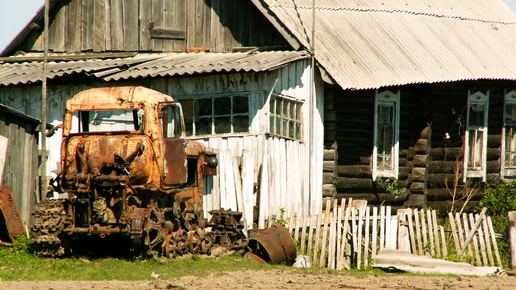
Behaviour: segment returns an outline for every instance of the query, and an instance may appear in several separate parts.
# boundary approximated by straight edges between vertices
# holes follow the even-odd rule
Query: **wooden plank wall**
[[[282,211],[290,215],[310,212],[309,206],[312,202],[310,194],[305,190],[308,186],[309,176],[305,166],[289,161],[294,160],[306,160],[306,145],[298,141],[272,137],[268,138],[263,135],[250,135],[245,137],[211,138],[203,143],[211,148],[215,148],[220,160],[217,175],[207,182],[208,186],[204,198],[204,209],[206,214],[213,209],[223,208],[241,211],[245,214],[243,218],[249,228],[264,228],[266,223],[274,217],[280,217]]]
[[[53,19],[50,28],[50,50],[56,52],[92,52],[123,51],[184,52],[191,47],[203,47],[212,52],[229,52],[236,47],[259,46],[279,46],[288,47],[287,43],[276,30],[253,5],[250,1],[230,0],[142,0],[134,1],[112,0],[73,0],[68,3],[57,4],[50,15]],[[42,51],[43,45],[41,30],[33,30],[20,49],[26,51]]]
[[[0,111],[0,135],[8,138],[7,157],[3,174],[3,185],[10,187],[15,197],[16,202],[19,208],[22,220],[29,225],[32,219],[31,214],[33,210],[38,190],[38,141],[37,124],[32,121],[28,121],[10,113]]]

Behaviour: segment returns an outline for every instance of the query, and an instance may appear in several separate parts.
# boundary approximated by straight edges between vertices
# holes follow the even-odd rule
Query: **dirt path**
[[[350,276],[345,273],[307,274],[301,271],[277,270],[262,271],[229,272],[225,275],[212,276],[200,278],[192,276],[186,276],[172,280],[132,281],[26,281],[6,281],[0,282],[0,289],[26,290],[35,289],[55,290],[64,289],[467,289],[516,289],[516,276],[488,277],[446,277],[391,275],[370,275],[363,277]]]

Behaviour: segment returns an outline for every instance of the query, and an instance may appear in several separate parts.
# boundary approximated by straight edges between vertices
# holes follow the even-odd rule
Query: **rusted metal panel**
[[[0,191],[0,208],[3,219],[6,225],[0,224],[0,228],[6,226],[7,232],[11,242],[15,240],[15,238],[23,234],[26,234],[25,227],[20,215],[20,213],[13,195],[9,187],[3,186]],[[2,234],[5,231],[1,230]],[[4,240],[4,242],[10,242],[8,241]]]
[[[177,184],[186,183],[187,179],[187,156],[185,148],[186,140],[181,138],[167,138],[163,140],[164,148],[164,166],[165,170],[164,174],[165,176],[164,181],[166,185],[172,185]]]
[[[77,172],[97,171],[106,164],[118,164],[121,166],[127,166],[127,170],[131,172],[130,182],[134,185],[141,185],[145,184],[151,180],[151,173],[156,165],[153,161],[152,150],[152,144],[148,137],[141,135],[131,134],[130,136],[119,134],[117,135],[105,136],[99,135],[77,136],[72,137],[65,143],[67,152],[64,167],[65,174],[73,174]]]
[[[252,230],[257,234],[249,240],[249,247],[254,255],[249,256],[258,262],[264,261],[273,264],[279,264],[283,262],[291,263],[296,258],[297,250],[294,242],[288,231],[280,225],[276,224],[270,228],[265,230]]]

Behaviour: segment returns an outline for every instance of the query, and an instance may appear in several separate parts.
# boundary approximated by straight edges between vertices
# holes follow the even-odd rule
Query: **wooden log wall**
[[[427,181],[427,192],[428,206],[443,212],[450,211],[452,206],[457,210],[471,211],[478,203],[481,198],[485,185],[473,179],[464,184],[462,173],[464,151],[463,146],[463,138],[466,127],[467,113],[467,98],[468,90],[475,91],[489,91],[489,109],[486,172],[486,183],[488,184],[500,181],[500,160],[501,132],[503,124],[503,86],[496,86],[492,83],[475,83],[465,82],[463,83],[435,85],[433,89],[432,106],[432,137],[429,167]],[[449,139],[444,138],[447,132]]]
[[[485,186],[492,183],[500,181],[500,165],[503,119],[503,101],[505,90],[513,90],[514,84],[507,82],[478,81],[480,82],[459,82],[443,84],[405,86],[401,88],[400,150],[399,185],[409,189],[404,206],[419,207],[429,206],[443,212],[449,211],[452,203],[457,210],[471,211],[478,204]],[[367,199],[370,203],[389,201],[389,197],[371,181],[371,161],[373,134],[374,91],[341,91],[334,89],[335,106],[337,115],[336,126],[336,138],[339,148],[337,172],[337,198],[348,197]],[[486,172],[486,184],[471,178],[465,185],[462,180],[463,138],[466,127],[466,112],[468,91],[489,91],[489,109]],[[391,201],[393,206],[400,205],[395,201]],[[430,123],[430,128],[422,130]],[[449,138],[444,138],[445,134],[449,134]]]
[[[367,199],[372,200],[376,199],[375,190],[371,178],[371,171],[370,160],[372,149],[374,101],[373,100],[374,92],[368,91],[358,91],[354,92],[344,91],[334,88],[335,111],[337,115],[336,124],[336,139],[339,150],[338,154],[336,187],[337,191],[336,198],[339,199],[350,197],[355,198],[355,194],[361,194]]]
[[[325,111],[324,118],[324,141],[323,164],[323,198],[330,198],[335,197],[337,190],[336,183],[338,175],[337,172],[337,167],[338,147],[336,139],[336,118],[335,101],[333,91],[334,87],[325,83],[324,94],[324,107]]]
[[[50,40],[49,47],[52,52],[99,52],[122,51],[183,52],[189,48],[200,47],[213,52],[229,52],[238,47],[263,46],[288,47],[287,43],[275,28],[265,18],[250,1],[228,0],[140,0],[136,1],[114,0],[73,0],[60,2],[51,10]],[[36,51],[41,52],[43,48],[42,29],[38,29],[36,24],[25,42],[15,49],[27,52]]]
[[[411,152],[413,168],[410,176],[411,182],[409,186],[410,193],[411,193],[404,205],[409,207],[426,208],[427,196],[426,198],[427,188],[428,165],[429,163],[430,157],[429,153],[431,148],[431,126],[430,122],[424,130],[421,133],[418,140],[410,150]]]
[[[336,185],[337,189],[336,198],[362,198],[373,204],[387,203],[393,206],[401,206],[410,196],[411,192],[410,188],[414,177],[419,178],[416,171],[413,175],[415,149],[423,146],[429,145],[427,139],[420,138],[421,131],[427,126],[428,118],[428,111],[425,99],[422,95],[427,93],[426,86],[416,87],[409,86],[401,90],[400,138],[398,186],[406,189],[405,193],[396,198],[391,194],[386,193],[384,187],[372,180],[371,163],[371,157],[373,149],[374,109],[374,90],[362,91],[343,91],[338,89],[334,89],[335,109],[337,117],[336,122],[336,140],[339,148]],[[420,199],[411,200],[412,206],[419,206]],[[421,162],[421,156],[417,156],[415,162]],[[418,110],[418,114],[412,113]],[[397,88],[392,90],[397,92]]]

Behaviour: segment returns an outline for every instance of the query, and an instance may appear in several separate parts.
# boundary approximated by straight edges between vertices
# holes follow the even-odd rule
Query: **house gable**
[[[213,52],[229,52],[242,47],[270,47],[278,49],[290,49],[289,44],[251,2],[234,0],[219,1],[215,0],[142,0],[134,1],[112,0],[67,0],[69,1],[54,1],[50,13],[51,20],[49,48],[51,52],[111,52],[119,51],[162,52],[183,52],[190,48],[198,47]],[[43,48],[43,9],[3,52],[3,56],[12,55],[19,51],[28,52],[41,52]]]

